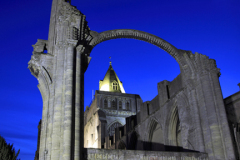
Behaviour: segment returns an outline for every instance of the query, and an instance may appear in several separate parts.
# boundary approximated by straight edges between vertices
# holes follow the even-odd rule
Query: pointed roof
[[[99,90],[102,91],[117,92],[121,93],[125,93],[125,91],[123,87],[122,83],[119,79],[117,75],[113,69],[112,66],[111,62],[110,60],[110,64],[106,74],[105,75],[104,79],[99,81]]]

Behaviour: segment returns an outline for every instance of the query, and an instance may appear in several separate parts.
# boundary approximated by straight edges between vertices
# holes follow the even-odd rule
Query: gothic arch
[[[179,142],[176,140],[178,140],[178,136],[182,136],[181,135],[177,135],[178,130],[177,129],[179,128],[180,122],[178,112],[178,108],[176,104],[174,104],[174,105],[169,113],[169,115],[167,117],[166,122],[165,135],[166,139],[165,142],[167,145],[176,146],[180,146]]]
[[[183,51],[178,49],[171,44],[164,40],[156,36],[149,33],[137,30],[129,29],[117,29],[115,30],[110,30],[99,33],[93,31],[91,32],[94,32],[94,38],[89,42],[89,46],[92,48],[93,48],[98,44],[105,41],[113,39],[124,38],[136,39],[144,41],[152,44],[160,48],[168,53],[174,58],[175,58],[178,63],[179,63],[181,69],[181,66],[184,66],[185,63],[181,61],[184,52]]]
[[[160,125],[156,119],[152,118],[151,118],[148,128],[148,137],[147,137],[149,142],[153,142],[158,143],[158,142],[160,143],[162,137],[160,136],[163,136],[162,129],[161,125]]]
[[[111,122],[107,127],[107,132],[111,137],[113,133],[113,129],[114,129],[118,127],[122,126],[124,125],[120,122],[116,120],[116,121]],[[115,133],[115,130],[114,131]]]
[[[118,29],[114,30],[110,30],[99,33],[95,32],[96,31],[91,31],[91,35],[93,38],[89,41],[88,42],[88,46],[89,48],[85,51],[90,55],[91,50],[98,44],[108,40],[122,38],[127,38],[141,40],[147,42],[156,46],[167,52],[169,54],[176,60],[180,67],[181,74],[184,80],[184,85],[189,85],[187,84],[191,82],[190,79],[194,79],[196,72],[195,62],[192,61],[193,56],[194,56],[191,51],[189,51],[178,49],[174,46],[168,42],[160,38],[159,37],[149,33],[137,30],[129,29]]]
[[[162,127],[155,118],[152,117],[149,122],[148,129],[147,128],[148,132],[146,139],[148,143],[147,142],[145,147],[147,148],[147,149],[156,151],[163,150],[163,134]]]
[[[46,68],[42,66],[37,63],[35,64],[36,61],[32,60],[30,60],[28,67],[30,70],[33,76],[34,76],[38,79],[39,83],[37,87],[38,87],[41,94],[42,99],[43,103],[42,118],[41,129],[45,131],[43,132],[41,132],[40,140],[40,144],[44,150],[48,145],[47,143],[47,139],[43,140],[45,136],[46,138],[50,131],[48,130],[47,129],[47,125],[52,122],[50,120],[54,118],[46,115],[51,115],[52,110],[50,110],[50,104],[49,100],[51,95],[50,94],[50,87],[52,83],[52,80],[50,75]],[[33,57],[36,59],[40,58],[35,55],[31,57]]]
[[[178,51],[178,49],[166,41],[156,36],[149,33],[137,30],[129,29],[118,29],[114,30],[110,30],[102,32],[98,34],[92,40],[89,44],[90,46],[94,47],[98,44],[104,41],[111,40],[109,39],[125,38],[129,38],[136,39],[140,40],[145,41],[154,45],[155,45],[160,48],[167,52],[174,57],[175,57]]]

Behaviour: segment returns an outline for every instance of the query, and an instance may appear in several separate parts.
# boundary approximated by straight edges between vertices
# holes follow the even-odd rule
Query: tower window
[[[119,101],[119,109],[122,109],[122,101]]]
[[[113,90],[118,90],[118,86],[117,82],[113,82],[112,86],[113,88]]]
[[[126,104],[126,109],[129,110],[130,109],[130,105],[128,101]]]
[[[104,103],[104,107],[107,108],[108,104],[107,100],[105,98]]]
[[[115,108],[115,101],[113,99],[112,104],[112,108]]]

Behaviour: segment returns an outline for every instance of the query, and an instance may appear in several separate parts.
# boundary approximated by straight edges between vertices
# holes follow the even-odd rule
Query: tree
[[[0,160],[19,160],[21,159],[17,159],[18,154],[19,156],[20,150],[20,148],[16,154],[15,151],[15,150],[12,143],[12,145],[6,143],[5,139],[1,136],[0,137]]]

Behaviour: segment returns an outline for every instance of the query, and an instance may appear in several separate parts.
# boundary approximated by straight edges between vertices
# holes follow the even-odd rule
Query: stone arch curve
[[[107,126],[107,130],[108,134],[112,135],[111,134],[110,132],[112,127],[115,128],[123,126],[123,125],[120,121],[116,120],[112,122]],[[115,126],[114,127],[114,125],[115,125]]]
[[[181,58],[183,54],[182,50],[180,50],[178,49],[168,42],[160,38],[159,37],[149,33],[137,30],[129,29],[117,29],[115,30],[110,30],[99,33],[92,31],[93,32],[94,38],[89,42],[89,46],[92,48],[93,48],[98,44],[105,41],[113,39],[123,38],[127,38],[141,40],[152,44],[160,48],[168,53],[179,63],[181,69],[181,66],[184,66],[183,61],[182,63]]]
[[[146,139],[148,143],[147,143],[145,147],[146,147],[151,150],[159,151],[160,150],[164,150],[163,147],[164,149],[163,143],[164,145],[164,138],[162,127],[160,123],[159,123],[157,119],[152,117],[149,122],[147,130],[148,131]]]
[[[165,129],[164,134],[166,138],[165,143],[165,144],[173,146],[178,146],[177,141],[177,129],[179,122],[178,108],[176,104],[174,104],[169,113],[166,120],[165,125],[166,126],[168,126]]]
[[[155,130],[157,126],[161,128],[162,130],[162,127],[158,121],[156,121],[158,120],[152,117],[149,122],[147,131],[148,131],[147,137],[148,136],[147,138],[146,136],[146,140],[150,142],[152,141],[153,135]]]

